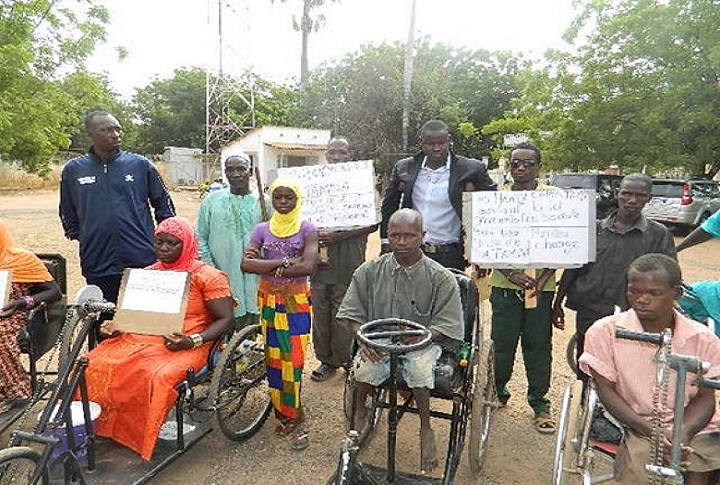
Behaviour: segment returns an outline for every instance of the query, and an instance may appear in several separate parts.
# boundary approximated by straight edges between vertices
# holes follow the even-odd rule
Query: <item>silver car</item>
[[[677,226],[685,230],[694,228],[699,225],[720,208],[720,189],[717,182],[706,180],[653,179],[652,198],[643,210],[645,216],[668,225]]]

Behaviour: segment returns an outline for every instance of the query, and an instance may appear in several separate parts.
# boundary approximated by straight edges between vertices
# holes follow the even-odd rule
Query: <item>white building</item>
[[[168,182],[174,185],[199,185],[212,174],[205,173],[206,171],[202,159],[203,150],[198,148],[172,147],[165,147],[163,158],[163,162],[164,173],[168,179]]]
[[[285,127],[265,126],[250,131],[242,137],[231,142],[221,150],[221,162],[233,154],[244,152],[250,155],[254,165],[258,166],[264,186],[269,186],[276,177],[278,168],[321,164],[326,163],[324,156],[328,142],[331,137],[330,130]],[[225,173],[222,166],[220,171]]]

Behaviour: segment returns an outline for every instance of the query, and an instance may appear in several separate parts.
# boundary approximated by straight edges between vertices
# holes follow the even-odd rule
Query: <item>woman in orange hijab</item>
[[[5,294],[0,294],[0,414],[9,411],[19,402],[31,398],[30,379],[20,361],[20,350],[17,340],[18,332],[28,324],[28,315],[31,309],[41,303],[52,303],[62,298],[61,290],[39,258],[34,253],[16,246],[6,226],[0,220],[0,271],[10,271],[9,279],[11,284],[9,300],[4,302]]]
[[[162,424],[178,396],[175,386],[185,379],[188,368],[200,369],[206,364],[212,342],[230,329],[233,321],[233,302],[227,277],[224,273],[198,259],[198,243],[193,229],[188,221],[180,217],[172,217],[162,221],[155,230],[154,248],[159,261],[147,268],[155,270],[185,271],[190,273],[190,286],[182,333],[163,335],[150,335],[114,332],[112,322],[103,322],[100,332],[111,336],[86,355],[90,363],[85,373],[89,399],[100,404],[102,411],[97,423],[96,435],[110,438],[138,453],[145,460],[151,460]]]

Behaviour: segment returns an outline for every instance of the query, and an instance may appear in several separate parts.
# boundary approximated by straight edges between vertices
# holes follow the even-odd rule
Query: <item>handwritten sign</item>
[[[577,267],[595,259],[596,246],[595,213],[595,193],[591,190],[573,190],[473,192],[463,194],[463,219],[467,234],[466,245],[466,257],[472,262],[484,267],[506,268]]]
[[[124,273],[120,291],[118,308],[114,320],[120,331],[158,335],[182,331],[190,279],[188,272],[138,269],[128,269]]]
[[[8,301],[11,290],[11,271],[7,270],[0,270],[0,308],[4,307]]]
[[[375,181],[373,164],[372,160],[358,161],[278,169],[278,175],[296,180],[301,184],[305,196],[303,200],[303,218],[308,219],[320,228],[345,229],[353,227],[375,225],[379,220],[374,187]]]

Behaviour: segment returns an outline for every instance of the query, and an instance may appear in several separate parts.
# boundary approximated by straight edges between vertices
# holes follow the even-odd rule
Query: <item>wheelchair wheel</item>
[[[576,349],[577,351],[577,334],[573,334],[568,341],[566,348],[566,360],[569,366],[575,375],[577,375],[578,371]]]
[[[584,419],[582,405],[582,381],[577,381],[567,388],[564,395],[556,444],[553,471],[553,485],[560,485],[579,484],[583,483],[583,472],[578,466],[581,443],[582,423]]]
[[[211,378],[210,393],[215,404],[214,420],[217,426],[228,439],[235,441],[241,441],[253,435],[262,427],[272,408],[266,374],[264,347],[257,337],[262,334],[260,325],[253,325],[243,329],[233,336],[222,353]]]
[[[86,354],[90,349],[88,337],[84,341],[77,356],[71,356],[72,346],[78,338],[83,326],[84,321],[81,317],[78,311],[70,307],[66,310],[71,313],[66,320],[62,330],[62,337],[58,354],[58,371],[73,363],[71,361],[76,359],[81,356]]]
[[[383,412],[383,408],[380,404],[386,400],[387,390],[380,388],[376,388],[372,391],[367,426],[362,430],[357,430],[360,434],[357,441],[362,445],[368,438],[379,422]],[[354,405],[355,385],[355,381],[350,373],[345,381],[343,399],[343,405],[347,428],[348,430],[353,426],[351,421]]]
[[[18,446],[0,450],[0,485],[12,484],[21,485],[25,485],[29,484],[38,464],[41,460],[41,454],[33,448],[22,446]],[[45,485],[49,483],[49,478],[47,469],[45,469],[42,474],[38,483]]]
[[[468,446],[469,460],[471,471],[475,474],[479,473],[485,459],[490,433],[493,414],[497,401],[494,371],[494,345],[491,339],[483,343],[479,359],[476,364],[472,394],[471,417],[471,426]]]

